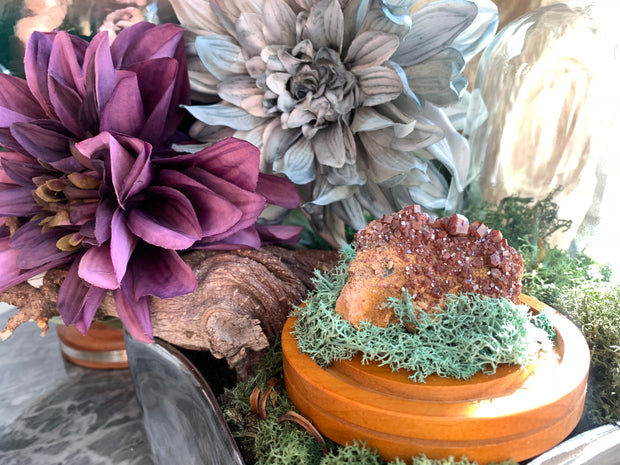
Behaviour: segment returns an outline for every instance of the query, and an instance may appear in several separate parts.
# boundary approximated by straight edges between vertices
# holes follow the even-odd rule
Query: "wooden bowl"
[[[478,374],[466,381],[430,376],[425,383],[417,383],[410,380],[405,372],[392,372],[390,368],[373,363],[362,365],[359,358],[335,363],[326,369],[320,367],[306,354],[300,352],[292,334],[294,319],[290,317],[285,325],[282,337],[284,376],[289,397],[303,415],[312,421],[322,434],[342,445],[358,440],[365,441],[369,448],[377,449],[385,460],[393,460],[397,457],[406,460],[423,453],[430,458],[465,457],[481,464],[511,459],[521,461],[536,456],[558,444],[574,429],[582,414],[589,366],[589,351],[586,341],[576,326],[555,310],[551,310],[550,319],[556,330],[555,353],[542,354],[536,362],[527,367],[501,366],[494,375]],[[547,305],[523,294],[520,301],[538,312]]]

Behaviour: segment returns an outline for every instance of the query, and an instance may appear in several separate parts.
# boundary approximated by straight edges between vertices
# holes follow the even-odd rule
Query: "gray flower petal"
[[[290,78],[290,74],[283,72],[276,72],[268,74],[266,81],[266,84],[270,90],[274,92],[275,94],[280,95],[287,91],[287,85]]]
[[[291,75],[296,75],[301,67],[308,62],[293,56],[290,52],[285,49],[279,49],[277,55],[280,61],[286,72]]]
[[[378,130],[393,126],[395,124],[392,119],[380,114],[375,108],[363,107],[356,110],[353,120],[351,124],[351,129],[354,133],[372,131]]]
[[[436,143],[428,146],[425,150],[429,152],[430,156],[440,162],[450,173],[456,189],[461,193],[467,184],[467,177],[470,165],[470,151],[468,141],[454,129],[445,114],[439,109],[432,105],[427,105],[422,116],[428,121],[441,128],[445,137]]]
[[[343,63],[350,63],[353,69],[364,66],[377,66],[382,64],[387,61],[399,46],[399,40],[396,35],[380,33],[376,32],[365,32],[357,36],[353,41],[349,49],[346,57]]]
[[[370,8],[368,11],[358,32],[358,34],[368,31],[378,31],[398,35],[396,36],[402,37],[410,30],[411,20],[409,17],[405,18],[399,18],[394,15],[389,14],[389,10],[387,10],[379,1],[371,2]]]
[[[385,9],[389,10],[391,14],[398,15],[405,15],[409,13],[417,0],[380,0]]]
[[[407,189],[409,195],[412,201],[431,209],[443,210],[451,203],[446,201],[449,197],[450,185],[443,175],[430,163],[427,172],[430,181],[421,185],[412,187]],[[404,191],[400,196],[404,198]],[[394,190],[400,190],[398,188]]]
[[[302,136],[298,130],[282,129],[279,119],[272,119],[266,127],[263,133],[262,150],[262,154],[266,163],[270,164],[283,157],[291,145],[297,141]]]
[[[239,18],[236,24],[236,37],[239,44],[247,57],[259,56],[261,51],[267,44],[263,31],[263,24],[261,15],[253,13],[242,13]]]
[[[266,64],[263,60],[261,56],[254,56],[246,61],[246,68],[248,75],[254,79],[258,79],[265,72],[266,68]]]
[[[233,136],[234,130],[225,126],[207,125],[197,120],[190,128],[188,133],[191,138],[201,142],[204,149],[204,144],[212,145],[217,142],[225,138]],[[183,144],[184,148],[187,145]]]
[[[324,129],[316,133],[312,139],[312,146],[317,159],[320,164],[338,168],[343,166],[346,160],[346,151],[343,136],[343,131],[340,124],[330,124]]]
[[[445,135],[442,128],[431,123],[420,115],[416,122],[414,130],[401,137],[397,137],[396,131],[390,133],[385,130],[381,132],[389,134],[392,148],[399,151],[411,152],[425,148],[440,141]]]
[[[423,168],[419,167],[414,168],[407,172],[403,178],[401,179],[400,184],[404,186],[416,186],[425,184],[431,181],[428,174],[429,164],[425,163]]]
[[[229,0],[210,0],[209,3],[221,25],[226,28],[227,32],[231,35],[235,35],[235,25],[242,12],[247,12],[260,13],[260,2],[256,2],[253,0],[236,0],[232,2]]]
[[[274,161],[272,168],[275,172],[285,174],[294,184],[305,184],[315,180],[316,176],[314,165],[314,154],[310,141],[303,137],[301,137],[289,147],[282,158]]]
[[[345,163],[354,165],[357,161],[357,144],[354,135],[349,126],[343,123],[342,129],[343,133],[343,140],[345,148]],[[362,169],[361,163],[359,167],[359,169]]]
[[[226,29],[222,27],[216,15],[210,6],[210,0],[194,0],[190,1],[184,0],[169,0],[170,3],[174,10],[176,16],[181,24],[186,28],[190,30],[201,31],[209,31],[210,33],[221,34],[226,33]]]
[[[460,73],[463,68],[465,63],[459,52],[451,48],[447,48],[438,53],[428,60],[419,64],[404,68],[409,85],[414,92],[437,105],[446,106],[457,102],[461,93],[467,85],[467,81],[462,77]]]
[[[387,179],[380,184],[381,188],[391,192],[395,192],[401,187],[409,187],[418,186],[430,182],[430,179],[427,174],[428,165],[420,160],[419,161],[419,165],[406,172],[402,172],[395,175],[391,178]]]
[[[325,215],[329,233],[332,239],[328,238],[326,239],[331,243],[333,243],[336,248],[340,248],[347,244],[345,224],[342,218],[338,216],[331,204],[325,207]]]
[[[270,72],[286,72],[286,70],[278,57],[278,51],[284,47],[282,46],[271,45],[267,47],[261,51],[261,58],[266,65],[266,70]]]
[[[331,185],[324,177],[317,180],[312,192],[313,200],[310,202],[317,205],[327,205],[348,198],[356,192],[358,186],[337,186]]]
[[[391,197],[388,192],[386,193],[378,184],[371,180],[368,180],[364,186],[360,186],[358,198],[361,206],[371,213],[375,217],[380,217],[385,214],[385,212],[395,211],[388,197]]]
[[[464,57],[466,62],[468,61],[483,50],[490,42],[494,36],[498,28],[499,18],[497,5],[492,0],[476,0],[478,10],[478,14],[472,24],[453,41],[452,46],[458,50]]]
[[[294,110],[295,106],[297,102],[291,95],[288,91],[286,91],[278,96],[277,103],[277,107],[280,112],[284,113],[288,113]]]
[[[403,66],[410,66],[421,62],[440,51],[444,47],[449,44],[466,28],[471,24],[477,13],[477,8],[475,3],[464,0],[451,0],[449,1],[434,2],[425,6],[412,15],[413,24],[409,33],[403,38],[399,47],[391,59]]]
[[[418,101],[413,101],[403,94],[389,102],[373,107],[375,109],[382,115],[398,123],[405,124],[414,120],[415,120],[422,110],[422,107]]]
[[[344,25],[343,44],[343,50],[348,49],[349,45],[352,41],[360,29],[371,3],[369,0],[348,0],[343,6]]]
[[[311,122],[315,117],[313,114],[303,109],[303,108],[300,104],[291,111],[288,119],[287,124],[289,128],[298,128],[306,124]]]
[[[367,225],[367,221],[365,217],[364,212],[357,198],[355,196],[332,204],[332,209],[346,224],[350,225],[353,229],[358,230],[363,228]]]
[[[226,126],[238,130],[250,130],[264,119],[255,117],[249,114],[244,110],[226,103],[221,104],[217,104],[202,106],[184,106],[194,117],[205,124]]]
[[[357,76],[360,93],[360,101],[363,106],[373,106],[388,102],[398,97],[403,89],[402,83],[397,73],[392,68],[377,66],[375,67],[366,67],[355,70],[354,73]]]
[[[263,92],[260,88],[256,87],[256,81],[247,75],[240,75],[231,77],[221,81],[218,87],[218,95],[224,100],[236,106],[242,107],[249,113],[255,116],[265,117],[262,105],[262,100]],[[255,98],[251,105],[247,103],[244,107],[243,102],[253,97],[258,97],[259,108],[252,108],[252,105],[255,105]]]
[[[358,167],[353,164],[345,163],[342,168],[322,167],[322,173],[326,178],[330,184],[337,186],[344,185],[364,185],[367,179],[365,175],[359,171]]]
[[[402,173],[419,166],[421,162],[410,152],[405,152],[391,148],[391,141],[393,137],[388,130],[382,130],[369,133],[362,133],[358,135],[364,146],[368,155],[368,161],[371,175],[373,180],[378,183],[385,182]]]
[[[293,46],[296,42],[296,33],[295,29],[296,15],[287,3],[283,0],[265,0],[263,7],[263,15],[264,19],[263,32],[267,44],[280,45],[286,45]]]
[[[311,9],[302,34],[302,39],[309,39],[317,50],[322,47],[326,47],[341,52],[344,29],[344,19],[342,10],[338,0],[322,0],[314,5]]]
[[[384,5],[382,9],[386,17],[391,21],[403,27],[410,28],[412,24],[411,18],[409,14],[409,10],[404,8],[400,8],[400,5],[388,5],[388,3],[393,3],[395,4],[404,2],[391,2],[381,1]],[[412,3],[411,1],[406,3]]]
[[[209,36],[201,36],[197,38],[195,44],[196,50],[204,65],[210,73],[221,80],[226,77],[238,74],[245,74],[246,69],[244,60],[240,48],[231,37],[222,35],[213,35]]]
[[[207,72],[201,64],[200,66],[200,70],[196,71],[192,69],[188,69],[188,75],[192,92],[192,100],[206,103],[213,100],[212,96],[217,94],[217,85],[221,82],[210,73]]]

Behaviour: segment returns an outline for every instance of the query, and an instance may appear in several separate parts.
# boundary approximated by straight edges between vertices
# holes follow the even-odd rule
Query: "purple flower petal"
[[[281,245],[285,244],[290,245],[294,245],[298,243],[300,239],[303,227],[287,225],[261,225],[257,224],[255,227],[260,237],[262,245],[278,244]]]
[[[0,275],[0,291],[3,291],[20,282],[21,273],[22,271],[17,265],[17,258],[20,250],[10,248],[9,243],[10,238],[6,236],[4,237],[0,237],[0,269],[2,269],[2,273]]]
[[[50,93],[49,97],[53,107],[63,125],[77,137],[82,138],[87,137],[83,129],[79,118],[82,102],[82,98],[76,90],[62,82],[60,77],[53,73],[49,75],[48,82]]]
[[[20,249],[26,247],[31,241],[35,241],[41,233],[41,228],[36,221],[29,221],[19,227],[11,237],[10,242],[10,246],[13,248]]]
[[[113,216],[116,210],[116,202],[111,198],[104,198],[99,204],[95,217],[95,225],[94,236],[99,243],[102,244],[111,238],[112,231],[111,226]]]
[[[85,52],[88,46],[87,42],[69,33],[62,31],[55,35],[49,59],[48,68],[48,74],[55,76],[55,79],[74,90],[80,97],[80,101],[86,94],[85,83],[82,74],[82,65]],[[50,83],[48,79],[48,87]],[[51,101],[54,104],[53,98]]]
[[[256,192],[265,197],[268,203],[290,209],[296,209],[300,204],[300,198],[297,190],[294,184],[288,180],[278,176],[260,173],[256,189]]]
[[[183,114],[183,110],[179,108],[179,102],[172,101],[177,75],[179,71],[177,60],[169,58],[162,58],[157,60],[152,60],[134,65],[129,69],[136,72],[142,94],[147,119],[139,136],[157,146],[166,141],[174,132],[180,120],[175,117],[170,125],[168,115]],[[153,75],[158,76],[157,83],[152,80]]]
[[[150,162],[151,146],[140,140],[132,138],[118,137],[122,145],[115,146],[111,140],[110,149],[110,159],[113,184],[116,190],[118,202],[122,207],[128,198],[135,196],[145,188],[151,185],[154,173],[154,169]],[[120,153],[125,147],[133,152],[130,156],[128,152]],[[113,145],[118,150],[112,150]],[[126,168],[121,170],[121,164]],[[126,153],[130,158],[126,159]]]
[[[120,135],[114,136],[108,132],[103,132],[94,137],[80,142],[75,145],[76,149],[87,158],[94,157],[102,157],[106,166],[106,171],[109,175],[119,206],[124,207],[127,198],[136,194],[151,183],[153,175],[153,169],[149,162],[150,158],[151,146],[143,141],[130,137]]]
[[[101,32],[92,39],[84,57],[85,78],[87,94],[91,93],[95,95],[95,99],[97,103],[97,109],[100,110],[104,108],[111,95],[116,83],[115,72],[110,51],[109,36],[107,32]]]
[[[17,263],[20,251],[11,247],[9,236],[0,237],[0,270],[3,270],[0,274],[0,292],[3,292],[10,288],[35,276],[50,269],[66,264],[66,260],[51,261],[42,266],[26,270],[21,269]]]
[[[189,199],[193,206],[202,229],[202,236],[210,236],[223,233],[229,230],[242,218],[242,211],[232,203],[183,173],[176,171],[163,169],[158,174],[158,182],[164,185],[175,188],[181,192]]]
[[[1,162],[0,164],[0,191],[5,190],[9,188],[12,188],[15,184],[12,179],[5,171],[2,167]]]
[[[178,191],[168,187],[163,186],[146,188],[140,196],[135,197],[128,206],[127,225],[132,232],[150,244],[165,248],[180,250],[189,248],[194,242],[202,237],[202,230],[190,201]]]
[[[83,333],[87,331],[93,319],[96,312],[107,292],[107,290],[87,285],[78,275],[80,260],[75,260],[72,264],[59,290],[57,302],[60,315],[66,325],[75,324],[78,329]]]
[[[67,131],[61,123],[53,120],[41,120],[28,123],[16,123],[11,126],[11,134],[19,143],[24,150],[36,159],[41,159],[64,171],[80,171],[81,165],[70,156],[70,142],[74,135]],[[61,161],[65,162],[61,164],[54,164]]]
[[[133,291],[137,297],[146,296],[154,296],[160,298],[169,298],[194,292],[197,286],[197,280],[190,266],[182,260],[176,251],[149,246],[141,243],[135,250],[127,274],[132,283]],[[124,287],[127,280],[123,280]]]
[[[74,322],[74,324],[79,331],[84,335],[87,333],[94,319],[94,317],[101,303],[109,290],[90,286],[85,296],[82,309],[80,315]]]
[[[251,226],[224,237],[220,240],[212,240],[212,238],[205,238],[205,240],[197,242],[192,249],[218,250],[229,250],[241,248],[243,249],[250,248],[258,249],[261,245],[261,241],[257,231],[253,226]]]
[[[116,275],[116,279],[121,282],[126,272],[129,261],[135,247],[138,241],[137,237],[131,233],[126,223],[126,216],[124,210],[118,209],[114,214],[112,220],[112,233],[110,243],[110,252],[112,261]]]
[[[140,62],[162,58],[173,58],[177,61],[176,77],[170,98],[165,126],[167,131],[154,140],[146,139],[152,143],[157,144],[159,140],[166,140],[172,133],[173,129],[179,125],[185,115],[184,110],[179,106],[190,104],[190,89],[187,62],[183,37],[184,30],[178,26],[171,24],[165,24],[158,26],[143,22],[126,29],[120,33],[112,45],[111,49],[115,66],[119,69],[128,69]],[[151,76],[145,76],[151,82]]]
[[[69,204],[68,209],[69,221],[71,225],[80,226],[85,224],[91,221],[96,217],[96,213],[98,209],[98,204],[95,202],[77,202]]]
[[[130,136],[138,136],[143,129],[146,119],[144,112],[140,86],[137,77],[134,73],[126,71],[117,71],[116,76],[117,82],[115,87],[104,108],[101,109],[100,130],[118,132]]]
[[[0,157],[2,168],[4,172],[11,182],[20,186],[31,190],[35,187],[33,183],[33,178],[50,174],[48,170],[43,167],[33,159],[23,155],[13,152],[0,152]]]
[[[213,240],[220,240],[226,235],[242,230],[254,224],[266,206],[266,202],[264,197],[253,192],[249,192],[206,171],[198,168],[185,169],[185,173],[223,197],[228,199],[242,211],[242,216],[238,223],[230,230],[221,235],[217,235],[211,238]]]
[[[35,30],[31,36],[25,51],[24,65],[27,82],[31,92],[38,102],[41,108],[50,119],[56,119],[56,116],[52,109],[48,88],[48,74],[49,60],[55,35],[54,33],[42,33]]]
[[[47,117],[45,113],[41,108],[38,102],[31,93],[25,80],[9,75],[0,74],[0,127],[7,127],[16,122],[26,122]]]
[[[114,298],[117,312],[124,326],[135,339],[143,343],[153,343],[153,334],[150,310],[149,297],[140,297],[136,298],[131,291],[131,285],[126,285],[120,290],[114,291]]]
[[[136,63],[150,59],[165,57],[184,56],[183,33],[183,29],[173,24],[169,23],[158,26],[145,22],[141,22],[120,32],[111,46],[111,50],[114,64],[117,69],[126,69]]]
[[[30,216],[42,210],[34,201],[32,195],[32,188],[24,187],[16,187],[16,188],[0,191],[0,216]]]
[[[175,157],[163,158],[156,162],[161,165],[167,167],[199,167],[248,191],[255,191],[258,180],[260,157],[260,152],[258,148],[248,142],[234,138],[227,138],[196,153],[184,154]]]
[[[63,251],[57,248],[56,244],[59,239],[72,231],[58,228],[33,236],[28,234],[29,240],[25,237],[21,238],[25,243],[23,248],[21,248],[17,261],[17,265],[23,269],[29,269],[44,266],[49,263],[64,260],[68,261],[75,252]],[[11,241],[11,246],[14,247],[22,241]],[[34,230],[29,231],[32,234]],[[18,234],[16,232],[13,237]]]
[[[79,277],[92,285],[100,288],[113,290],[120,288],[120,283],[117,279],[116,274],[112,260],[110,250],[110,244],[108,242],[98,247],[92,247],[86,250],[81,259],[78,272]]]

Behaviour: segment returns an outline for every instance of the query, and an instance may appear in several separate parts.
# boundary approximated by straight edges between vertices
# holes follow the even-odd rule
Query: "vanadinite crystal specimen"
[[[356,257],[350,264],[348,280],[336,304],[336,311],[355,325],[365,320],[382,327],[396,321],[395,313],[386,306],[388,297],[402,297],[403,288],[409,291],[415,308],[430,312],[441,311],[441,306],[446,294],[470,292],[495,298],[504,297],[515,302],[521,291],[521,281],[523,270],[522,258],[515,249],[509,246],[499,230],[490,229],[478,221],[470,222],[465,216],[458,214],[434,220],[422,212],[418,205],[411,205],[398,212],[374,221],[355,235]]]

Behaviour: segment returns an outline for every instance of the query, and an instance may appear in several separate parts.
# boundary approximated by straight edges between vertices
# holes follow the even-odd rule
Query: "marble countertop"
[[[155,463],[147,441],[129,370],[97,370],[82,368],[65,362],[61,357],[55,329],[52,325],[44,337],[40,336],[41,331],[34,322],[23,325],[6,341],[0,341],[0,465],[151,465]],[[0,329],[16,310],[0,303]]]

